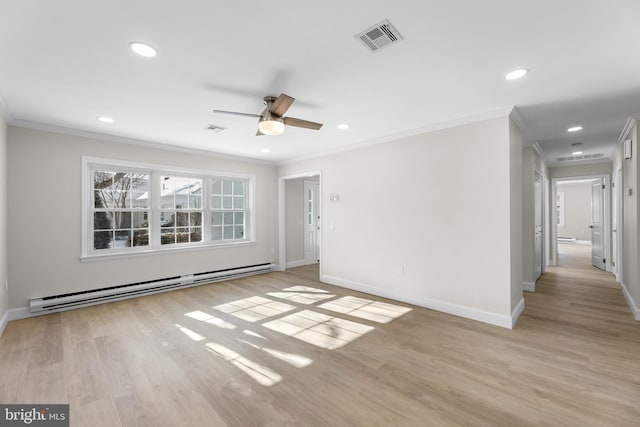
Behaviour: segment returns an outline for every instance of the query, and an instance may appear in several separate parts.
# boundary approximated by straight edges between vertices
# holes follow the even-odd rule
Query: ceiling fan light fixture
[[[262,134],[274,136],[282,134],[285,130],[285,126],[284,122],[281,118],[273,117],[273,116],[260,121],[258,126],[259,130]]]

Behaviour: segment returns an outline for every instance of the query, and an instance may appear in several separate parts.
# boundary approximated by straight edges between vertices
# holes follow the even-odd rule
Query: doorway
[[[317,264],[321,262],[322,246],[321,220],[322,206],[322,198],[321,173],[317,171],[294,175],[279,178],[279,201],[278,270],[283,271],[287,269],[312,264]]]
[[[575,244],[587,246],[590,252],[592,265],[602,270],[611,271],[611,262],[606,262],[611,253],[610,238],[611,234],[610,219],[611,210],[609,201],[610,193],[608,175],[598,175],[567,178],[553,178],[552,183],[552,198],[555,202],[552,212],[552,240],[551,251],[552,265],[558,265],[559,244]]]

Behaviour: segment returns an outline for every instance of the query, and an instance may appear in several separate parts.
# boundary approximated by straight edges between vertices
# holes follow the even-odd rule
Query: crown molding
[[[525,123],[517,106],[513,106],[511,112],[510,111],[510,116],[518,127],[522,133],[525,131]]]
[[[619,137],[618,138],[618,142],[622,144],[627,137],[632,128],[636,125],[639,120],[640,122],[640,113],[634,113],[629,116],[623,128]]]
[[[515,107],[511,106],[447,121],[430,124],[425,126],[372,139],[348,145],[339,149],[325,151],[307,156],[303,156],[278,162],[278,166],[282,166],[303,161],[351,151],[358,149],[406,138],[413,136],[437,131],[504,117],[509,117]]]
[[[221,159],[235,161],[273,166],[278,164],[274,161],[269,161],[246,157],[230,155],[201,149],[177,146],[164,143],[147,141],[88,131],[45,124],[41,123],[22,120],[15,120],[10,123],[12,126],[42,131],[66,135],[88,138],[103,141],[131,145],[176,152]]]

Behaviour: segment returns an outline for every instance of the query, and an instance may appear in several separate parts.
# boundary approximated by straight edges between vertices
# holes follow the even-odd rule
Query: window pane
[[[197,209],[201,209],[201,197],[199,196],[191,195],[189,198],[189,208],[193,209],[193,208]]]
[[[244,224],[244,212],[235,212],[234,215],[234,222],[236,225],[240,224]]]
[[[131,240],[132,234],[131,230],[120,230],[115,232],[115,238],[112,243],[112,248],[125,248],[131,246]]]
[[[189,224],[189,213],[187,212],[176,212],[175,215],[176,226],[181,227],[188,226]]]
[[[149,237],[148,230],[134,230],[133,235],[133,246],[148,246],[149,242]]]
[[[213,227],[212,228],[212,240],[217,241],[222,240],[222,227],[220,226],[215,226]]]
[[[173,219],[174,221],[174,212],[170,212],[164,211],[165,212],[161,212],[160,221],[161,228],[162,227],[166,227],[173,226],[174,224]]]
[[[221,212],[213,212],[212,215],[212,225],[222,225],[223,217],[223,213]]]
[[[224,232],[223,236],[225,240],[229,239],[233,239],[233,226],[224,226]]]
[[[229,195],[233,194],[233,190],[232,183],[231,181],[223,181],[223,194],[225,195]]]
[[[190,213],[190,225],[193,226],[200,226],[202,223],[202,214],[199,212],[194,212]]]
[[[131,212],[115,212],[114,215],[114,228],[118,229],[122,229],[131,228],[131,224],[132,214]]]
[[[234,202],[233,209],[244,209],[244,197],[242,196],[239,197],[237,196],[234,197]]]
[[[100,231],[98,232],[94,232],[94,249],[98,250],[99,249],[107,249],[111,247],[111,243],[113,239],[113,235],[112,231]]]
[[[133,216],[132,227],[135,228],[144,228],[148,227],[147,212],[133,212],[132,214]]]
[[[108,188],[112,186],[113,182],[113,176],[116,175],[112,172],[102,171],[95,171],[94,174],[94,185],[93,185],[95,189],[99,189]]]
[[[175,233],[173,228],[162,228],[161,231],[161,244],[174,244],[175,242]]]
[[[176,231],[176,242],[178,243],[182,243],[189,242],[189,235],[188,228],[177,228]]]
[[[222,207],[222,197],[220,196],[213,196],[212,199],[212,209],[221,209]]]
[[[201,227],[191,227],[190,232],[190,241],[193,242],[197,242],[202,241],[202,234]]]
[[[233,184],[233,194],[237,196],[241,196],[244,195],[244,182],[242,181],[234,181]]]
[[[242,239],[244,236],[244,228],[241,224],[240,226],[235,226],[234,229],[235,230],[234,234],[234,238],[237,239]]]
[[[224,212],[224,225],[231,225],[233,224],[234,216],[233,217],[234,213],[232,212]]]
[[[223,196],[223,209],[232,209],[232,205],[233,197],[231,196]]]
[[[221,189],[222,189],[221,182],[222,181],[216,180],[212,182],[212,194],[216,195],[222,194]]]
[[[112,229],[112,217],[111,213],[105,212],[94,212],[94,229],[99,230]]]

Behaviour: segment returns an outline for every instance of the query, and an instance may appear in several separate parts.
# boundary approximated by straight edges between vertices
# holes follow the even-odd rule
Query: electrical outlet
[[[275,248],[271,248],[271,250],[270,248],[271,254],[275,254]]]
[[[399,270],[400,276],[405,276],[405,268],[404,266],[400,266]]]

